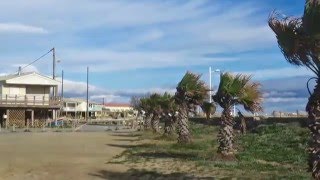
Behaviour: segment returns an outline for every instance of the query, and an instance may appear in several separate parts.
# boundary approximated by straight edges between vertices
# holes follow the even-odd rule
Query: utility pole
[[[55,75],[56,61],[55,52],[55,48],[52,48],[53,56],[53,79],[55,79]]]
[[[215,69],[217,70],[212,71],[212,67],[210,65],[209,70],[209,102],[212,103],[212,93],[213,89],[212,84],[212,73],[219,72],[221,73],[221,70],[219,69]]]
[[[54,46],[51,50],[53,54],[52,53],[53,57],[53,68],[52,77],[54,81],[55,79],[55,72],[56,60],[55,53],[55,49]],[[55,119],[55,123],[58,123],[56,122],[57,114],[56,110],[52,110],[53,116],[54,121]],[[53,97],[55,98],[57,94],[56,93],[56,87],[53,87]]]
[[[88,119],[89,113],[88,115],[89,111],[89,67],[87,67],[87,92],[86,97],[87,95],[86,99],[87,101],[86,112],[86,120],[88,123]]]
[[[211,78],[212,74],[212,69],[210,65],[209,70],[209,103],[212,103],[212,76]]]
[[[64,72],[62,69],[62,80],[61,93],[61,97],[63,101],[64,93]]]
[[[102,103],[104,106],[105,102],[105,98],[103,98],[103,103]]]

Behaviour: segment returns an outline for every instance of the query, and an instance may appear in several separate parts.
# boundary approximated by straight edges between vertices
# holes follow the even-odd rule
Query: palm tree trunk
[[[144,130],[149,130],[151,127],[151,121],[150,116],[145,116],[144,119]]]
[[[204,113],[206,114],[206,120],[210,120],[210,117],[211,113],[209,112]]]
[[[184,106],[180,108],[178,116],[178,143],[185,144],[190,143],[191,141],[191,136],[189,131],[188,116],[188,110],[186,106]]]
[[[151,122],[152,124],[152,128],[154,133],[159,133],[160,129],[159,131],[159,122],[160,118],[159,115],[153,115]]]
[[[173,135],[175,130],[174,124],[174,120],[173,117],[164,117],[166,118],[165,120],[164,135],[169,137]]]
[[[246,134],[246,128],[247,130],[246,126],[247,128],[246,123],[245,117],[240,117],[241,119],[240,118],[241,123],[240,126],[240,130],[242,134]]]
[[[223,110],[221,117],[220,125],[220,129],[218,135],[218,143],[219,141],[218,153],[222,154],[222,155],[227,157],[231,156],[231,158],[234,154],[234,149],[233,144],[234,140],[233,125],[233,118],[231,115],[231,109],[232,108],[228,107]]]
[[[309,150],[308,148],[309,155],[309,159],[308,163],[309,165],[309,169],[312,173],[312,176],[316,179],[320,179],[320,87],[319,80],[318,78],[317,83],[317,84],[312,95],[309,98],[309,100],[306,107],[306,111],[308,112],[308,117],[309,121],[308,125],[311,132],[311,140],[309,144]]]

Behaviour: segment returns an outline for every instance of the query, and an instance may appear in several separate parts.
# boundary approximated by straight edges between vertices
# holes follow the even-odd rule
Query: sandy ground
[[[110,173],[121,173],[129,170],[124,166],[120,164],[107,164],[111,159],[123,151],[125,146],[131,143],[134,138],[124,133],[120,133],[116,134],[103,132],[89,132],[73,133],[45,132],[43,133],[14,133],[0,134],[0,179],[17,180],[27,180],[31,179],[38,180],[62,180],[66,179],[70,180],[95,179],[114,179],[109,177],[108,174],[103,173],[106,169]]]

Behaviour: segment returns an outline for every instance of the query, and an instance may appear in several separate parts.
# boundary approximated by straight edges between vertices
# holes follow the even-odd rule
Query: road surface
[[[122,132],[115,133],[103,131],[101,128],[101,132],[70,132],[66,133],[56,132],[32,133],[10,133],[0,134],[0,179],[17,180],[27,180],[31,179],[38,180],[62,180],[66,179],[85,180],[107,179],[99,174],[102,170],[107,170],[111,172],[124,172],[128,170],[123,165],[107,164],[111,159],[122,152],[126,146],[130,145],[135,138]],[[96,127],[84,127],[87,128],[98,128]]]

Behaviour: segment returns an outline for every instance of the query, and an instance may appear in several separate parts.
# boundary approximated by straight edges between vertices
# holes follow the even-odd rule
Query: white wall
[[[102,109],[106,110],[110,110],[112,112],[119,112],[133,110],[133,108],[132,107],[128,107],[124,106],[123,107],[119,106],[106,106]]]

